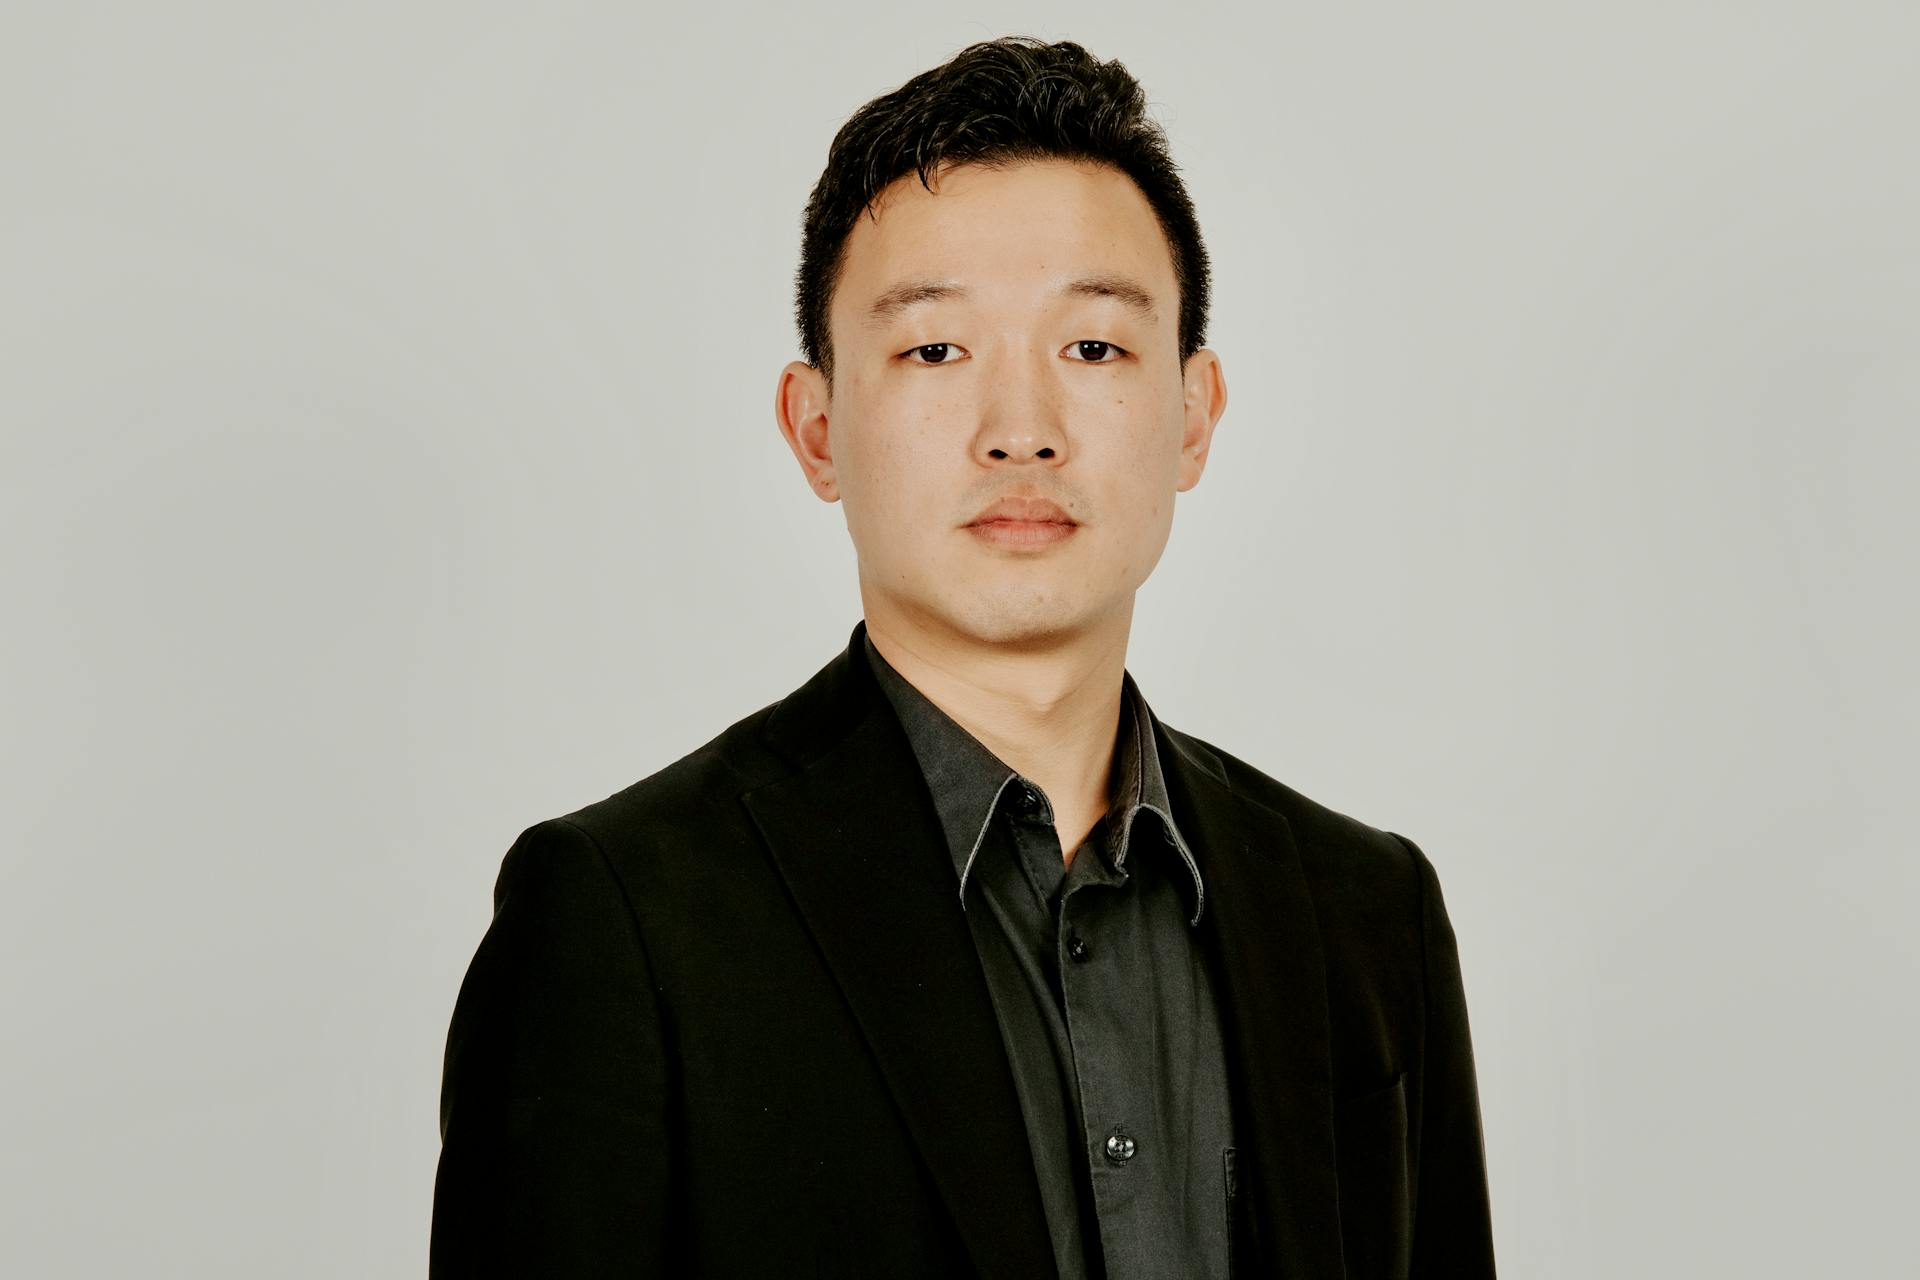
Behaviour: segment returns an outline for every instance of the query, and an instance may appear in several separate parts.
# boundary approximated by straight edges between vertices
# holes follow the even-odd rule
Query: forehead
[[[833,305],[837,329],[848,332],[866,325],[872,304],[907,281],[942,280],[964,287],[968,296],[1018,301],[1050,294],[1065,280],[1104,277],[1130,278],[1145,286],[1163,317],[1172,311],[1175,288],[1171,249],[1144,194],[1128,177],[1111,166],[1049,159],[997,169],[973,164],[945,168],[931,177],[931,192],[911,173],[890,184],[875,201],[872,216],[862,214],[849,235]]]

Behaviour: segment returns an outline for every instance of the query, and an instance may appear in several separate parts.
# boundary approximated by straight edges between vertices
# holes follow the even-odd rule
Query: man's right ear
[[[795,360],[785,366],[776,386],[775,413],[780,430],[807,478],[810,488],[824,501],[835,501],[838,497],[828,429],[829,397],[827,380],[819,370],[802,361]]]

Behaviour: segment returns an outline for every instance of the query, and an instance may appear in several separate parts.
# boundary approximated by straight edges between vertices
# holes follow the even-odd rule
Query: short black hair
[[[1179,295],[1179,353],[1182,363],[1204,345],[1209,297],[1209,262],[1192,205],[1159,125],[1147,115],[1144,89],[1118,60],[1099,61],[1078,43],[1009,36],[969,45],[947,61],[862,106],[839,130],[804,211],[801,259],[796,279],[796,317],[804,361],[833,380],[833,352],[827,324],[829,305],[843,267],[847,237],[877,195],[895,180],[912,171],[930,192],[929,176],[945,164],[976,164],[998,168],[1051,157],[1108,164],[1131,179],[1148,200],[1170,245]]]

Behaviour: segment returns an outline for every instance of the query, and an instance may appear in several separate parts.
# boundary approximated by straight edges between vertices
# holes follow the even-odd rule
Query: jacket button
[[[1108,1137],[1105,1146],[1105,1154],[1114,1163],[1123,1163],[1132,1158],[1136,1151],[1135,1141],[1124,1133],[1116,1132]]]
[[[1090,947],[1085,941],[1076,935],[1070,938],[1068,945],[1068,953],[1073,960],[1084,961],[1090,953]]]

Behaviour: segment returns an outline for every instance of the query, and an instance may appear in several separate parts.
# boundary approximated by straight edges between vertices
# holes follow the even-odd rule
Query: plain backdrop
[[[712,5],[696,10],[628,3],[10,4],[0,26],[0,565],[4,567],[0,933],[0,1271],[10,1276],[395,1277],[424,1274],[446,1026],[506,848],[523,828],[622,789],[796,687],[843,647],[860,610],[842,510],[815,499],[773,423],[775,376],[797,352],[791,313],[801,210],[836,128],[861,104],[976,40],[1011,33],[1075,39],[1140,77],[1194,196],[1215,267],[1211,330],[1232,393],[1201,485],[1180,496],[1172,543],[1140,597],[1129,666],[1159,714],[1334,808],[1416,839],[1437,865],[1457,932],[1475,1034],[1499,1258],[1505,1277],[1911,1276],[1920,1005],[1914,836],[1920,379],[1920,25],[1910,4],[1660,3],[1592,5]]]

